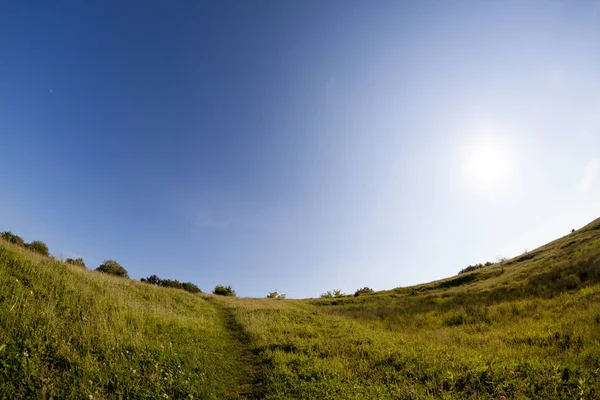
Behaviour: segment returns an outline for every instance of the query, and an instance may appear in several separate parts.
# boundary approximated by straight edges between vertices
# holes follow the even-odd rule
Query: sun
[[[502,188],[511,178],[513,170],[513,155],[510,148],[507,143],[502,141],[497,135],[487,134],[482,134],[471,139],[463,148],[462,161],[465,176],[469,183],[477,189],[484,189],[488,191]]]

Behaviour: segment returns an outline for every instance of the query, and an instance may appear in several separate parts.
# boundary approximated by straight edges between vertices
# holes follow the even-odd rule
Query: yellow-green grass
[[[448,398],[459,399],[538,398],[598,398],[600,394],[600,267],[600,219],[585,228],[529,253],[479,271],[416,287],[397,289],[364,296],[300,301],[253,300],[224,299],[233,315],[247,335],[262,374],[255,387],[263,398],[372,399]]]
[[[235,397],[240,378],[239,349],[236,342],[230,339],[220,311],[200,297],[180,290],[155,287],[126,279],[113,277],[49,259],[2,242],[0,248],[0,399],[114,399],[200,398],[213,399]]]
[[[600,219],[578,231],[518,257],[476,271],[425,284],[364,295],[327,299],[287,300],[234,298],[206,295],[194,295],[175,289],[159,288],[126,279],[113,278],[45,258],[0,241],[0,398],[159,398],[165,394],[171,398],[207,398],[296,399],[534,399],[564,398],[591,399],[600,398]]]

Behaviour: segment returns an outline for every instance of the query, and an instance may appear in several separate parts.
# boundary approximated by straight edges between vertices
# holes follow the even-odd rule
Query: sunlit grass
[[[181,290],[159,288],[86,270],[42,257],[0,241],[0,398],[162,398],[344,399],[537,399],[562,398],[593,399],[600,395],[600,219],[584,228],[540,248],[504,262],[436,282],[370,294],[336,298],[297,300],[253,299],[190,294]]]
[[[28,398],[70,398],[74,399],[135,398],[223,398],[236,387],[238,364],[235,345],[228,337],[228,333],[217,310],[201,298],[179,290],[159,288],[86,270],[38,256],[2,242],[0,251],[0,397],[9,399]]]

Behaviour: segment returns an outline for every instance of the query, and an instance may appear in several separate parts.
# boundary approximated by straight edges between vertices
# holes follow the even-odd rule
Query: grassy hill
[[[83,399],[231,398],[272,399],[530,399],[569,398],[593,399],[600,397],[600,219],[579,230],[542,247],[509,260],[440,281],[364,295],[325,299],[289,300],[233,298],[189,293],[181,290],[157,287],[68,265],[0,241],[0,399],[38,398]]]

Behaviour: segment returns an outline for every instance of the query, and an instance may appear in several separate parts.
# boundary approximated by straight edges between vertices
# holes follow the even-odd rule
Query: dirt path
[[[262,394],[262,382],[259,365],[255,356],[250,349],[250,338],[234,315],[232,311],[225,303],[214,297],[207,297],[204,298],[213,305],[219,312],[221,319],[229,334],[232,342],[234,343],[237,350],[237,358],[240,363],[239,378],[239,386],[231,391],[229,399],[234,400],[241,400],[245,399],[250,400],[265,398]]]

